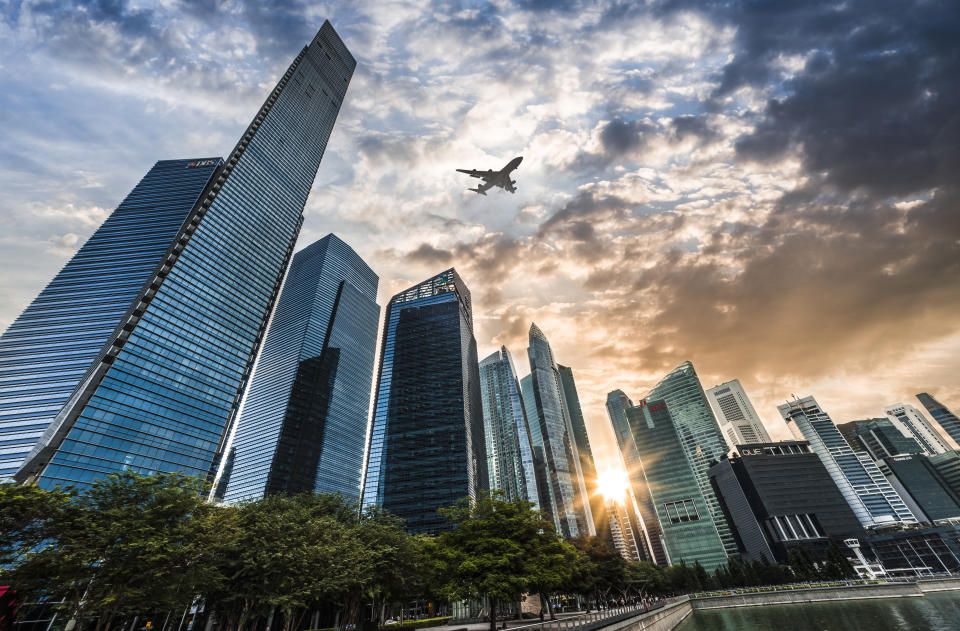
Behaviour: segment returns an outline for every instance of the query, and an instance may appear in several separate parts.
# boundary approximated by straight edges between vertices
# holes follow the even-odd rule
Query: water
[[[775,605],[696,611],[677,627],[675,631],[908,631],[960,631],[960,592],[943,592],[919,597],[799,604]]]

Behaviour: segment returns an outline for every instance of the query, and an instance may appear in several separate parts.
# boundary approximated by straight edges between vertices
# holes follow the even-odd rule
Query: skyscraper
[[[378,276],[350,247],[332,233],[295,254],[228,447],[230,467],[222,473],[226,502],[254,499],[270,493],[337,492],[348,498],[359,499],[362,468],[379,313],[376,301]]]
[[[823,557],[832,541],[840,546],[845,538],[861,538],[864,534],[861,524],[836,486],[821,461],[811,450],[805,441],[785,441],[776,443],[744,444],[738,446],[738,453],[713,465],[710,470],[710,476],[738,537],[743,553],[748,559],[787,562],[790,549],[803,548],[816,560]]]
[[[439,532],[449,525],[437,511],[488,488],[477,346],[473,333],[471,294],[453,268],[395,295],[387,305],[374,410],[367,452],[367,461],[362,502],[366,506],[379,506],[404,519],[410,532]]]
[[[627,408],[633,408],[633,403],[627,395],[619,389],[608,393],[606,405],[618,444],[631,489],[641,520],[641,535],[652,561],[661,565],[669,565],[669,558],[666,553],[661,529],[648,483],[642,467],[639,451],[635,442],[626,413]]]
[[[944,405],[937,401],[934,397],[927,393],[921,393],[916,395],[918,399],[934,419],[942,428],[956,443],[960,444],[960,419]]]
[[[895,522],[916,523],[916,518],[880,471],[869,455],[864,452],[854,452],[827,414],[822,410],[813,397],[806,397],[780,404],[778,410],[796,439],[808,441],[812,450],[821,460],[842,494],[861,523],[865,527]]]
[[[886,407],[884,411],[888,418],[901,433],[916,440],[927,455],[931,456],[945,452],[950,449],[947,442],[919,410],[910,404],[898,403]]]
[[[608,527],[610,532],[610,539],[615,550],[627,561],[640,561],[645,560],[644,556],[634,534],[634,528],[631,522],[628,509],[627,498],[622,500],[610,499],[605,500],[604,512],[607,516]]]
[[[573,435],[579,456],[580,468],[590,507],[595,532],[599,531],[600,525],[598,521],[605,512],[604,499],[599,491],[597,478],[598,474],[583,415],[572,369],[558,364],[558,368],[565,402],[570,418]]]
[[[884,458],[883,464],[894,487],[905,501],[912,500],[912,510],[919,521],[935,522],[960,518],[960,495],[955,491],[928,457],[922,454],[902,454]]]
[[[195,475],[208,475],[225,439],[225,431],[243,391],[304,217],[302,212],[356,62],[327,21],[310,44],[302,49],[267,99],[232,152],[193,206],[107,339],[67,402],[49,414],[53,419],[16,477],[23,480],[37,479],[43,487],[61,483],[89,483],[107,473],[127,468],[145,471],[180,471]],[[113,239],[130,239],[129,232]],[[88,278],[71,281],[88,285]]]
[[[0,338],[0,378],[6,384],[0,393],[0,479],[12,477],[91,368],[96,366],[141,290],[157,268],[222,162],[220,158],[158,161],[49,284]]]
[[[520,499],[534,503],[536,510],[540,509],[537,487],[534,455],[531,438],[514,364],[511,356],[505,347],[501,348],[480,362],[479,367],[488,475],[491,489],[498,489],[504,492],[509,500]]]
[[[707,499],[700,484],[695,466],[701,466],[698,461],[692,462],[685,456],[680,424],[674,419],[668,405],[662,400],[645,399],[624,411],[639,454],[640,467],[661,534],[663,547],[668,557],[667,563],[699,563],[710,572],[726,563],[729,554],[709,507],[710,502],[718,503],[711,486]],[[724,518],[722,524],[736,554],[736,542]]]
[[[705,393],[710,405],[729,448],[734,450],[738,444],[770,442],[771,438],[737,378],[709,389]]]
[[[544,448],[549,502],[556,529],[564,536],[569,538],[595,534],[593,521],[586,488],[580,465],[580,457],[567,405],[559,370],[548,341],[540,329],[532,323],[529,334],[530,345],[528,351],[531,370],[531,382],[534,407],[526,409],[531,421],[538,423]]]
[[[537,493],[540,511],[550,520],[555,522],[551,498],[550,483],[544,442],[536,411],[537,407],[532,374],[528,374],[520,380],[520,391],[529,429],[534,460],[534,467],[537,486]]]
[[[923,453],[923,449],[916,440],[905,435],[887,418],[879,418],[867,422],[859,423],[852,433],[854,440],[860,444],[851,443],[851,447],[858,450],[864,450],[876,461],[899,454],[912,454]]]
[[[728,449],[692,363],[687,360],[668,374],[645,397],[650,400],[664,400],[684,454],[689,462],[709,511],[703,518],[713,522],[728,554],[735,554],[737,550],[736,542],[709,481],[708,470],[711,462],[721,459]]]

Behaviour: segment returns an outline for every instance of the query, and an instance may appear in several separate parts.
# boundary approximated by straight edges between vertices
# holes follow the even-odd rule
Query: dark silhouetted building
[[[844,538],[861,538],[864,532],[858,519],[839,490],[819,457],[811,451],[806,441],[786,441],[737,446],[738,455],[719,461],[710,468],[709,474],[724,511],[735,531],[740,549],[747,558],[786,561],[791,548],[800,547],[815,557],[822,556],[832,541],[842,548]]]
[[[925,575],[960,571],[960,525],[944,525],[930,528],[885,529],[869,536],[867,541],[877,559],[881,563],[888,574],[908,576]]]
[[[572,369],[558,364],[558,368],[563,392],[571,423],[574,438],[579,456],[581,472],[590,506],[595,529],[598,533],[602,526],[601,522],[605,517],[605,500],[598,489],[598,474],[583,415]]]
[[[230,468],[224,472],[225,500],[231,502],[258,498],[270,493],[331,492],[353,500],[359,499],[379,313],[376,301],[378,276],[345,242],[331,234],[298,252],[293,259],[230,443]]]
[[[857,425],[852,432],[855,442],[875,460],[881,460],[888,457],[900,454],[917,454],[923,452],[923,447],[913,438],[905,435],[887,418],[878,418]],[[850,444],[855,447],[858,445]]]
[[[437,511],[488,488],[477,346],[473,333],[471,294],[454,269],[450,269],[392,297],[386,311],[376,397],[369,440],[362,503],[366,506],[379,506],[405,520],[408,531],[418,533],[436,533],[450,526]]]
[[[960,519],[960,497],[927,456],[919,454],[889,456],[883,459],[883,468],[894,487],[905,500],[910,499],[918,508],[911,507],[920,521],[933,522],[950,519]]]

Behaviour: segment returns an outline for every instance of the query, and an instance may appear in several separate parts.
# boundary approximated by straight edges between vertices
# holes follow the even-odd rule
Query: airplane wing
[[[495,176],[495,172],[491,170],[484,171],[469,169],[456,169],[456,171],[470,175],[472,177],[483,179],[485,181],[491,179]]]

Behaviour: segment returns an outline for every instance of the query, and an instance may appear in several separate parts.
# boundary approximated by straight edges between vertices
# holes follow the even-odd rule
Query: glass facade
[[[916,395],[918,399],[934,419],[942,428],[956,443],[960,444],[960,419],[944,405],[938,401],[931,395],[927,393],[921,393]]]
[[[376,398],[368,446],[362,504],[379,506],[405,520],[408,531],[436,533],[450,526],[437,511],[488,487],[477,349],[473,333],[470,292],[452,268],[391,298],[386,312]]]
[[[258,498],[268,493],[333,492],[358,501],[359,496],[379,313],[376,301],[378,276],[345,242],[331,234],[298,252],[293,259],[228,446],[230,467],[223,470],[226,502]]]
[[[479,367],[489,488],[503,491],[509,500],[520,499],[531,502],[538,511],[540,506],[537,490],[536,475],[531,437],[512,358],[504,346],[480,362]]]
[[[919,512],[916,517],[923,517],[930,522],[960,518],[960,497],[928,458],[921,454],[912,454],[908,455],[897,455],[885,458],[882,462],[892,475],[890,479],[900,495],[910,497],[915,503]]]
[[[709,512],[703,518],[712,520],[728,554],[735,554],[737,550],[736,542],[709,481],[708,471],[711,461],[718,461],[727,451],[727,445],[693,366],[689,361],[682,364],[668,374],[647,394],[647,399],[663,400],[666,404],[684,453],[693,471]]]
[[[901,454],[909,454],[922,453],[923,450],[916,440],[905,435],[889,420],[879,418],[858,424],[852,431],[852,435],[862,448],[867,451],[874,460],[880,460],[886,457]],[[858,445],[850,445],[856,449]]]
[[[640,528],[644,546],[652,561],[661,565],[669,565],[669,560],[664,547],[663,538],[650,490],[641,464],[639,451],[635,442],[626,411],[635,405],[621,389],[608,393],[606,405],[630,484],[631,490],[641,521]]]
[[[521,396],[528,422],[533,452],[535,474],[537,485],[537,493],[541,511],[547,518],[555,523],[557,520],[552,506],[544,443],[536,413],[536,396],[534,392],[533,379],[532,375],[528,375],[520,380],[520,386]]]
[[[819,406],[812,396],[781,404],[778,409],[796,439],[808,441],[812,450],[817,454],[853,511],[864,527],[900,521],[910,523],[917,523],[915,517],[867,453],[854,451],[826,413]]]
[[[325,23],[312,42],[300,52],[272,92],[169,247],[162,267],[149,279],[107,351],[51,425],[17,478],[37,480],[42,487],[62,483],[87,484],[110,472],[128,468],[140,471],[176,471],[207,477],[220,456],[228,426],[244,388],[302,223],[302,211],[356,62],[329,23]]]
[[[591,447],[572,369],[558,364],[558,368],[564,399],[569,415],[574,438],[579,456],[580,469],[587,495],[594,527],[594,532],[598,532],[601,527],[598,522],[606,514],[605,501],[598,487],[596,466]]]
[[[151,276],[164,261],[165,254],[221,163],[220,158],[158,161],[116,209],[0,338],[0,480],[12,477],[99,357],[108,349],[113,336]]]
[[[728,553],[709,508],[709,500],[705,497],[699,482],[697,472],[687,458],[678,456],[684,449],[679,427],[665,401],[648,399],[624,410],[639,456],[641,473],[660,528],[661,543],[668,557],[667,562],[692,564],[698,562],[709,572],[725,564]],[[711,498],[715,499],[711,488]]]
[[[580,463],[580,458],[558,368],[548,341],[540,329],[533,323],[530,329],[528,354],[531,369],[533,400],[535,407],[527,408],[531,423],[537,422],[544,450],[547,477],[546,484],[555,527],[564,536],[570,538],[595,534],[588,496]]]

